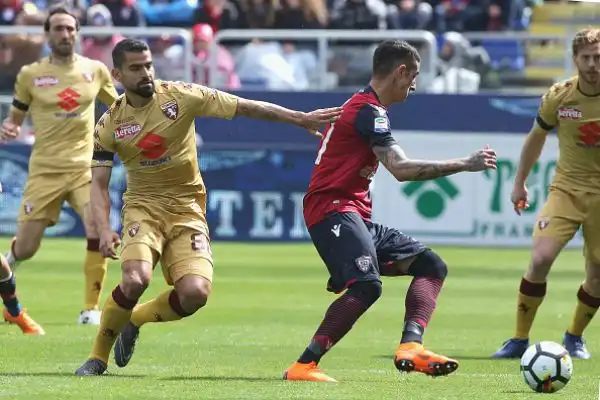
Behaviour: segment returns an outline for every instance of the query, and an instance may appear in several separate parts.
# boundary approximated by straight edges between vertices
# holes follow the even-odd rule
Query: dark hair
[[[600,29],[590,27],[582,30],[578,31],[572,41],[572,53],[575,57],[581,49],[589,45],[592,45],[600,43]]]
[[[51,27],[50,22],[51,17],[58,14],[63,14],[71,16],[75,21],[76,25],[76,29],[78,32],[80,27],[78,18],[71,12],[65,8],[63,7],[55,7],[50,10],[44,23],[44,30],[45,32],[49,32]]]
[[[130,52],[140,53],[144,51],[150,51],[148,44],[143,41],[135,39],[124,39],[117,43],[114,48],[112,52],[112,56],[113,64],[115,68],[121,68],[125,60],[125,53]]]
[[[379,77],[383,77],[388,75],[401,64],[412,64],[416,62],[420,62],[420,55],[416,49],[405,41],[397,40],[386,40],[378,45],[374,53],[372,70],[373,76]]]

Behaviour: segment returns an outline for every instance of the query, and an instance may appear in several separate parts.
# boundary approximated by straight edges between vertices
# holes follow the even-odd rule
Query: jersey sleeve
[[[554,86],[542,96],[538,111],[536,118],[536,122],[541,128],[547,131],[551,131],[554,127],[558,125],[557,113],[559,102],[558,94],[559,90]]]
[[[92,167],[112,167],[114,158],[115,148],[114,135],[111,128],[110,119],[107,111],[99,120],[96,125],[94,131],[94,146],[92,162]]]
[[[194,116],[199,117],[205,116],[208,117],[214,117],[226,119],[232,119],[235,115],[237,109],[238,97],[225,92],[203,86],[196,84],[183,84],[179,90],[182,95],[187,108]]]
[[[362,138],[369,143],[371,147],[376,146],[388,146],[394,144],[395,141],[392,135],[388,116],[386,111],[384,108],[375,106],[370,104],[365,104],[359,111],[355,119],[354,126],[355,129]]]
[[[101,63],[97,63],[99,64],[98,72],[100,81],[100,89],[98,95],[98,99],[107,106],[110,107],[115,100],[117,99],[118,95],[111,76],[110,73],[105,65]]]
[[[15,84],[14,95],[12,105],[15,108],[23,112],[27,112],[29,108],[30,104],[32,100],[31,91],[32,79],[29,66],[23,66],[19,72]]]

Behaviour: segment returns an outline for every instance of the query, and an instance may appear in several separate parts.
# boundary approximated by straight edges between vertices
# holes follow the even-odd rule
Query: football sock
[[[578,301],[572,321],[568,330],[569,335],[582,336],[584,331],[594,316],[600,306],[600,298],[594,297],[587,293],[582,285],[579,289],[577,295]]]
[[[6,260],[10,268],[14,271],[19,264],[20,262],[15,255],[14,246],[15,248],[16,240],[15,240],[11,242],[11,247],[9,251],[6,256]]]
[[[16,317],[22,312],[22,308],[16,296],[16,283],[14,275],[10,273],[9,277],[1,281],[0,282],[0,296],[2,299],[3,303],[7,310],[10,315]]]
[[[131,323],[137,327],[141,327],[143,324],[153,322],[166,322],[179,320],[190,315],[182,307],[180,303],[179,298],[175,290],[170,290],[162,293],[155,298],[134,308],[131,318]]]
[[[119,334],[130,319],[132,311],[138,300],[132,300],[127,298],[118,285],[105,303],[101,318],[101,323],[92,348],[91,358],[102,360],[103,362],[108,363],[110,352]]]
[[[519,339],[527,339],[529,335],[537,310],[543,301],[546,292],[547,282],[531,282],[522,277],[518,298],[517,315],[516,330],[514,338]]]
[[[99,251],[99,239],[87,239],[87,248],[84,265],[85,283],[84,310],[98,309],[104,281],[107,271],[108,260],[103,257]]]
[[[322,322],[318,328],[307,348],[297,361],[301,363],[319,362],[322,357],[327,351],[347,334],[358,319],[370,306],[350,293],[346,292],[332,303],[328,309]]]
[[[401,343],[410,342],[417,342],[422,343],[422,336],[424,328],[427,326],[436,307],[436,302],[444,282],[442,279],[431,277],[414,277],[410,285],[405,300],[405,323]]]

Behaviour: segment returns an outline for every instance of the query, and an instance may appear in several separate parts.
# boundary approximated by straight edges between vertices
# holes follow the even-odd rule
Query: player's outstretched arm
[[[441,161],[416,160],[408,158],[403,150],[397,143],[393,142],[385,145],[376,145],[372,147],[373,152],[390,173],[399,181],[420,181],[434,179],[440,177],[468,171],[473,172],[496,168],[496,156],[495,152],[487,147],[474,153],[470,157]]]
[[[270,121],[289,123],[302,127],[314,133],[322,126],[337,121],[342,111],[341,107],[321,109],[306,113],[301,111],[291,110],[281,106],[267,102],[257,101],[241,98],[239,98],[237,103],[236,116],[242,116]]]

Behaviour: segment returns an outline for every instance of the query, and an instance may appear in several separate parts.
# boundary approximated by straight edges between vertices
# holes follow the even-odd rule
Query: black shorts
[[[394,229],[363,220],[359,214],[351,212],[335,213],[330,215],[324,220],[310,227],[309,234],[320,256],[326,265],[330,275],[326,290],[339,293],[357,281],[380,281],[382,276],[398,276],[392,268],[388,268],[393,262],[409,258],[423,253],[427,249],[422,243]]]

